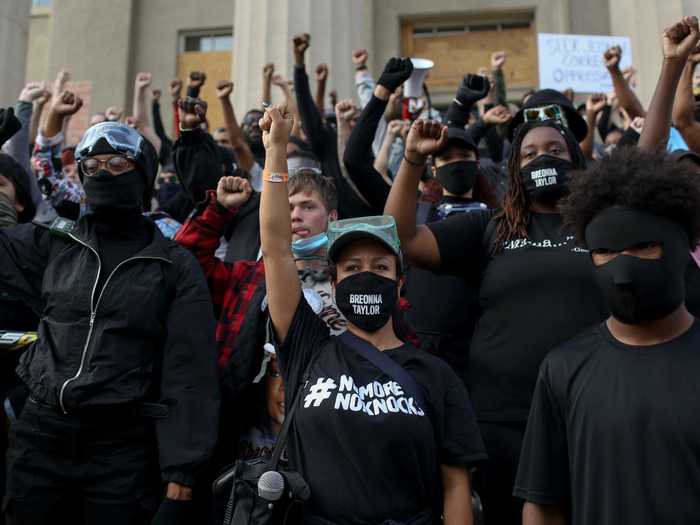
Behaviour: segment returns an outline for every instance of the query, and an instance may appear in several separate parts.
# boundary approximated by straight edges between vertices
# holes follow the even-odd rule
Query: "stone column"
[[[0,72],[0,106],[4,107],[14,104],[20,93],[25,81],[26,60],[28,36],[30,19],[31,0],[1,0],[0,5]]]
[[[610,18],[612,34],[616,36],[627,36],[631,38],[631,42],[634,66],[638,69],[639,82],[637,93],[640,99],[645,106],[649,104],[657,82],[662,59],[661,44],[661,34],[664,28],[676,22],[684,15],[697,14],[700,7],[700,1],[696,0],[610,0]]]
[[[262,69],[265,63],[274,62],[277,72],[292,79],[294,64],[291,43],[294,35],[303,32],[312,34],[311,46],[306,55],[306,67],[310,77],[312,93],[315,89],[314,70],[319,63],[327,63],[331,67],[326,91],[337,90],[340,98],[352,97],[354,93],[354,71],[351,61],[352,49],[368,45],[362,38],[366,33],[364,26],[367,0],[274,0],[236,0],[234,17],[233,80],[235,84],[234,102],[239,118],[249,109],[260,106],[262,93]],[[277,100],[274,95],[277,88],[273,88],[273,100]]]

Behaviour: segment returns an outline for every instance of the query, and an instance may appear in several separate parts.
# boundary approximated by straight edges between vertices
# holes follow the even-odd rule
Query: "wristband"
[[[405,152],[404,154],[403,159],[409,164],[416,167],[424,167],[425,165],[425,161],[422,163],[417,163],[410,160],[406,157]]]
[[[286,183],[289,179],[288,173],[284,172],[272,172],[265,170],[263,172],[263,181],[273,183]]]

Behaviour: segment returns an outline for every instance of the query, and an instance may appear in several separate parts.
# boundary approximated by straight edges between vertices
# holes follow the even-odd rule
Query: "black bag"
[[[303,513],[303,504],[310,497],[310,489],[302,476],[298,473],[279,469],[280,458],[286,447],[287,438],[299,400],[308,382],[311,364],[308,365],[302,385],[298,388],[277,440],[270,459],[258,458],[250,460],[237,460],[233,467],[215,480],[212,488],[215,495],[222,495],[228,489],[230,493],[225,511],[223,525],[296,525],[302,523]],[[270,501],[258,495],[258,480],[267,471],[277,471],[283,476],[285,483],[285,494],[277,501]]]

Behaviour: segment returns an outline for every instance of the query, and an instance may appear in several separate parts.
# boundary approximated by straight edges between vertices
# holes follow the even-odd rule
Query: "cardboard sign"
[[[538,38],[539,72],[539,89],[552,88],[562,91],[568,88],[572,88],[577,92],[592,93],[612,91],[613,87],[610,76],[604,64],[603,55],[606,49],[614,45],[618,45],[622,48],[621,69],[628,67],[632,64],[631,44],[629,37],[598,36],[539,33]]]

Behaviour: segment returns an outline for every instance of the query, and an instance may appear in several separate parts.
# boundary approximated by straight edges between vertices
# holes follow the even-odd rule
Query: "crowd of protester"
[[[216,101],[199,98],[207,77],[198,71],[155,90],[150,72],[136,74],[131,114],[115,106],[94,114],[78,144],[66,143],[67,127],[84,102],[66,87],[70,75],[62,70],[53,84],[29,82],[13,108],[0,109],[0,374],[3,523],[170,524],[250,523],[234,511],[242,461],[295,472],[285,491],[303,493],[303,518],[287,523],[380,525],[697,523],[700,512],[700,323],[700,87],[693,82],[700,55],[698,20],[687,16],[663,32],[659,82],[647,108],[635,94],[635,70],[620,70],[621,48],[612,46],[602,57],[615,90],[591,95],[576,108],[573,91],[531,90],[515,103],[509,98],[503,70],[508,54],[495,50],[489,69],[465,74],[444,112],[431,106],[430,97],[404,98],[403,87],[414,71],[411,59],[390,57],[376,80],[369,71],[367,50],[357,49],[342,67],[355,67],[357,98],[342,100],[327,90],[328,65],[315,67],[315,93],[307,71],[308,33],[293,38],[294,76],[288,81],[265,64],[260,108],[233,108],[229,79],[216,80]],[[225,126],[211,130],[206,109],[220,103]],[[173,105],[172,129],[161,117],[161,103]],[[279,89],[285,103],[271,106],[273,86]]]

